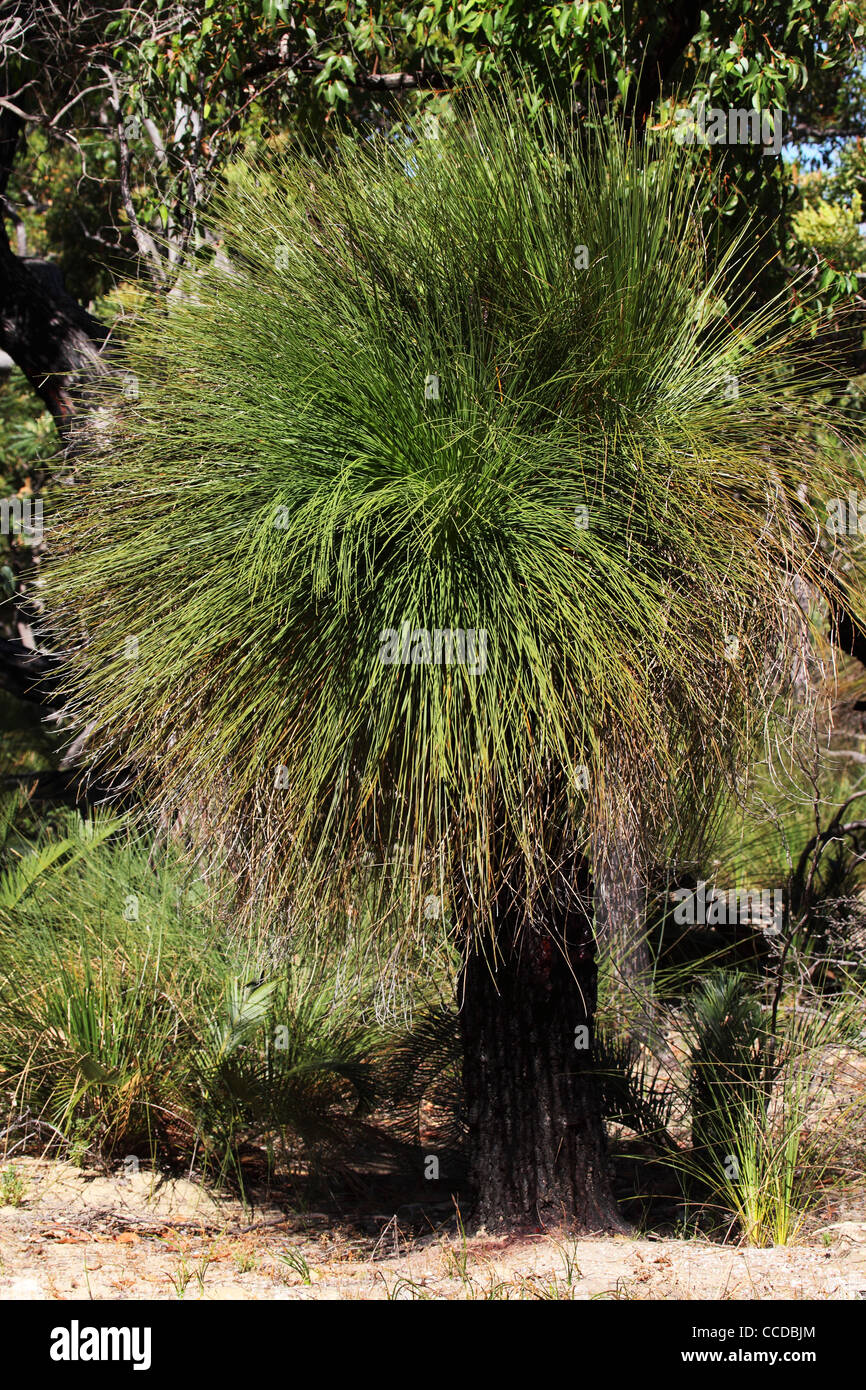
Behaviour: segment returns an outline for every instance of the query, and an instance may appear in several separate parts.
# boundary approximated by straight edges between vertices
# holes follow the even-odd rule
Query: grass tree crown
[[[620,789],[664,807],[678,778],[701,784],[729,765],[790,671],[790,642],[804,622],[794,575],[825,596],[833,587],[832,555],[818,543],[813,503],[848,490],[846,455],[827,422],[810,413],[780,304],[749,308],[748,285],[737,283],[741,244],[715,256],[708,193],[671,133],[644,138],[549,107],[530,120],[515,95],[467,97],[451,119],[392,138],[341,138],[328,161],[301,156],[236,168],[215,206],[224,255],[187,271],[173,293],[149,303],[126,334],[124,389],[106,388],[80,450],[71,504],[53,533],[49,603],[70,650],[68,687],[96,760],[131,768],[160,806],[207,807],[208,824],[229,842],[241,824],[256,883],[279,896],[303,883],[344,887],[364,855],[399,861],[424,902],[443,856],[458,854],[480,906],[492,881],[516,866],[527,889],[545,879],[574,847],[598,841]]]

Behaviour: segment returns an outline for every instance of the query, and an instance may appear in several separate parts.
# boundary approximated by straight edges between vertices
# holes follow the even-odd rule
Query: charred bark
[[[18,365],[54,417],[62,434],[73,410],[75,384],[83,374],[104,371],[102,352],[108,336],[108,330],[66,291],[59,267],[34,257],[19,257],[13,252],[2,218],[0,218],[0,346]],[[4,195],[21,138],[23,121],[7,108],[0,108],[0,195]]]
[[[845,653],[851,656],[866,668],[866,633],[847,605],[838,599],[833,599],[830,605],[830,636],[834,643]]]
[[[610,953],[617,981],[636,991],[646,991],[650,986],[652,965],[646,931],[646,885],[634,829],[628,835],[623,827],[623,835],[604,856],[599,855],[594,871],[594,899],[596,924],[599,940]]]
[[[54,417],[61,439],[68,444],[68,426],[74,411],[77,386],[83,377],[107,371],[105,356],[108,330],[66,291],[60,267],[38,258],[15,255],[0,216],[0,347],[21,370]],[[41,704],[47,716],[57,711],[56,694],[61,657],[34,650],[26,633],[39,619],[25,584],[12,599],[12,635],[0,637],[0,687],[20,699]],[[6,207],[5,194],[13,163],[21,141],[23,121],[6,107],[0,108],[0,204]],[[31,550],[27,557],[29,563],[36,557]]]
[[[75,383],[84,375],[103,372],[106,368],[100,353],[107,337],[107,329],[65,291],[58,267],[34,258],[20,258],[13,253],[4,230],[0,234],[0,346],[20,368],[53,416],[62,435],[74,410]]]
[[[654,45],[648,44],[644,31],[659,18],[639,20],[636,26],[636,35],[642,59],[637,81],[626,109],[626,118],[633,120],[639,129],[643,126],[670,78],[682,60],[688,45],[700,27],[702,4],[697,0],[663,7],[664,24]]]
[[[469,1175],[477,1197],[473,1220],[488,1229],[560,1226],[581,1230],[625,1229],[613,1193],[606,1137],[593,1070],[593,1026],[596,1001],[595,947],[586,891],[586,871],[582,868],[583,885],[563,879],[527,917],[516,898],[498,912],[495,927],[496,946],[486,949],[468,932],[459,987],[464,1086],[469,1132]]]
[[[0,688],[22,700],[45,706],[47,710],[53,707],[59,675],[61,660],[59,656],[43,653],[27,646],[17,637],[8,638],[0,637]]]

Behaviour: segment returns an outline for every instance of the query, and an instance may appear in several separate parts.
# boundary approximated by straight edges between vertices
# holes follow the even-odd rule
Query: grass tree
[[[328,160],[290,155],[276,164],[238,167],[217,202],[223,253],[145,309],[127,333],[125,392],[103,395],[79,451],[69,510],[53,530],[48,600],[70,656],[67,687],[97,761],[132,771],[158,808],[177,808],[231,850],[245,895],[291,913],[296,932],[313,919],[319,950],[363,897],[368,928],[384,942],[446,931],[462,953],[458,986],[477,1219],[490,1225],[561,1221],[591,1229],[618,1224],[591,1065],[597,962],[592,917],[593,870],[623,859],[615,841],[625,825],[651,832],[690,787],[696,797],[747,758],[768,703],[785,686],[805,620],[800,598],[833,598],[833,557],[823,535],[816,499],[847,495],[845,456],[826,419],[814,420],[778,306],[750,307],[734,247],[713,256],[712,189],[695,183],[688,153],[663,133],[650,143],[607,128],[579,128],[566,110],[546,109],[532,121],[510,95],[467,99],[454,118],[364,140],[340,139]]]

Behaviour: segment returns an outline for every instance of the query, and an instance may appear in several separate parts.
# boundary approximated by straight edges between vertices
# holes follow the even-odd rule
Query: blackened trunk
[[[651,988],[651,959],[646,934],[646,908],[647,892],[641,871],[636,835],[623,829],[613,846],[604,857],[597,855],[595,871],[595,917],[600,942],[611,955],[616,985],[622,984],[633,993],[640,1014],[644,1012],[642,995]]]
[[[12,251],[4,232],[0,231],[0,346],[22,370],[33,388],[51,412],[62,434],[74,410],[75,385],[82,375],[105,372],[105,364],[100,354],[108,331],[65,291],[58,268],[34,258],[19,258]]]
[[[609,1000],[617,1013],[621,1030],[629,1035],[633,1052],[637,1054],[641,1044],[657,1044],[653,1000],[653,968],[647,933],[647,890],[638,813],[626,802],[611,810],[607,836],[597,837],[593,858],[594,912],[598,941],[609,962]]]
[[[0,347],[11,357],[51,412],[62,434],[74,409],[75,384],[82,374],[105,371],[102,354],[109,331],[66,291],[58,265],[41,259],[15,256],[10,246],[4,222],[0,216]],[[0,109],[0,196],[5,193],[20,142],[24,121],[6,106]],[[0,74],[0,95],[7,89]]]
[[[459,995],[464,1062],[464,1086],[469,1125],[470,1175],[477,1197],[473,1221],[489,1230],[555,1226],[588,1231],[625,1228],[612,1191],[610,1162],[592,1069],[592,1039],[596,994],[595,950],[590,915],[550,900],[540,921],[536,909],[527,923],[514,905],[496,923],[497,959],[467,938]]]

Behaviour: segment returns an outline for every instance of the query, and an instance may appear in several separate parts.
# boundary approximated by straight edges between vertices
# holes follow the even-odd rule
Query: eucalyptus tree
[[[808,587],[816,615],[835,592],[833,543],[821,521],[820,499],[847,495],[852,470],[830,420],[809,413],[810,383],[794,372],[785,303],[749,309],[735,246],[713,257],[692,168],[669,132],[637,142],[628,129],[578,123],[555,104],[531,121],[514,95],[468,99],[449,120],[418,122],[404,139],[338,140],[336,157],[236,167],[214,215],[226,256],[188,271],[170,296],[155,296],[126,335],[124,393],[101,387],[64,518],[50,532],[49,609],[70,659],[65,684],[96,765],[129,767],[154,804],[231,853],[241,897],[290,915],[292,932],[327,950],[360,900],[387,962],[394,942],[443,932],[462,954],[457,981],[477,1218],[489,1225],[564,1221],[589,1229],[618,1224],[591,1061],[597,965],[590,901],[593,871],[618,852],[623,823],[648,838],[676,804],[712,791],[750,758],[769,703],[783,692],[807,620],[799,600]]]

